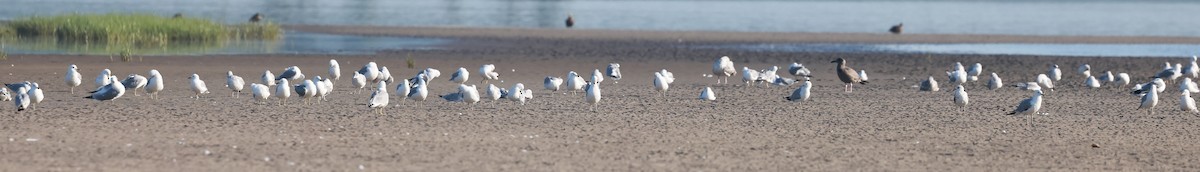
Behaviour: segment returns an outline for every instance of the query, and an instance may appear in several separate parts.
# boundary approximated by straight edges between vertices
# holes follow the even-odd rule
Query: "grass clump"
[[[169,44],[184,42],[190,43],[215,44],[230,39],[277,39],[282,33],[282,29],[278,25],[270,23],[257,23],[230,25],[229,26],[203,19],[182,17],[173,17],[144,14],[67,14],[69,15],[29,17],[12,21],[7,24],[9,30],[19,37],[53,37],[61,43],[104,44],[115,46],[141,48],[154,48],[165,47]],[[0,34],[4,33],[6,29],[0,28]]]

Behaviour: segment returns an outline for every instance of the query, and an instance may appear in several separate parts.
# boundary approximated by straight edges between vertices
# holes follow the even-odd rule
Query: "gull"
[[[341,72],[339,63],[334,59],[332,59],[330,60],[329,71],[329,77],[332,79],[336,80],[340,80],[340,78]]]
[[[1173,81],[1183,75],[1181,73],[1179,68],[1173,67],[1168,67],[1171,65],[1166,65],[1169,66],[1165,69],[1164,69],[1151,78],[1164,78],[1164,80],[1170,79],[1168,80]]]
[[[80,85],[81,83],[82,76],[78,71],[77,65],[71,64],[68,69],[66,73],[65,80],[65,84],[70,87],[70,91],[72,95],[74,92],[74,88]]]
[[[463,84],[468,81],[470,73],[464,68],[460,67],[457,71],[450,76],[449,81],[459,84]]]
[[[796,76],[800,76],[811,77],[811,71],[807,68],[802,65],[804,64],[793,62],[789,67],[788,71],[790,75]]]
[[[395,94],[399,97],[401,101],[405,100],[411,91],[412,87],[410,84],[410,80],[405,79],[397,85],[396,89],[395,87],[396,92]]]
[[[1146,92],[1146,94],[1142,96],[1140,105],[1137,109],[1147,109],[1148,113],[1152,115],[1154,113],[1153,112],[1152,108],[1156,106],[1158,102],[1158,93],[1155,91],[1148,91],[1150,92]]]
[[[853,84],[857,83],[866,85],[869,82],[860,80],[857,76],[850,74],[855,72],[855,70],[851,68],[846,65],[847,64],[846,60],[842,58],[838,58],[830,63],[838,63],[837,75],[842,82],[845,83],[846,92],[853,92]]]
[[[1040,109],[1041,109],[1043,92],[1040,90],[1033,90],[1034,93],[1032,97],[1022,100],[1012,112],[1008,113],[1008,115],[1014,115],[1037,114]]]
[[[587,85],[585,97],[586,102],[587,102],[592,105],[592,110],[594,111],[595,106],[598,104],[602,97],[602,91],[598,83],[588,83]]]
[[[937,82],[932,76],[929,76],[926,80],[921,82],[919,88],[920,91],[926,91],[935,92],[939,91],[938,83]]]
[[[743,81],[746,85],[744,86],[749,86],[751,82],[756,82],[760,80],[758,71],[751,69],[748,67],[743,67],[742,71],[743,73],[742,79]]]
[[[97,87],[102,87],[107,85],[111,83],[113,81],[109,79],[111,75],[111,70],[107,69],[105,69],[101,71],[101,73],[95,78],[95,83]]]
[[[294,91],[296,92],[298,97],[301,98],[306,105],[309,104],[309,99],[313,97],[317,94],[316,85],[312,80],[303,80],[303,84],[297,84],[293,86]]]
[[[244,85],[245,85],[243,78],[234,74],[232,71],[228,71],[227,74],[227,78],[226,87],[231,89],[231,97],[238,97],[240,92],[244,89]]]
[[[7,84],[3,84],[9,89],[19,93],[22,92],[26,92],[31,89],[32,85],[32,83],[28,81],[24,81],[22,82]]]
[[[1057,81],[1061,80],[1061,70],[1060,70],[1058,65],[1056,64],[1052,64],[1051,67],[1052,68],[1048,71],[1049,77],[1055,81]]]
[[[7,87],[0,87],[0,101],[11,101],[13,100],[13,96]]]
[[[1115,82],[1116,78],[1116,76],[1110,71],[1105,71],[1101,76],[1097,78],[1102,83],[1110,83]]]
[[[779,78],[780,77],[776,74],[779,68],[778,66],[773,66],[770,68],[764,69],[759,71],[758,82],[772,82]]]
[[[618,82],[616,81],[622,78],[620,71],[620,65],[617,63],[611,63],[607,66],[605,74],[609,77],[613,78],[614,82],[614,84]]]
[[[991,90],[995,90],[1001,88],[1003,85],[1003,83],[1000,77],[995,73],[991,73],[991,80],[989,80],[988,87]]]
[[[976,81],[978,80],[978,76],[982,74],[983,68],[981,63],[975,63],[968,69],[967,73],[968,77],[968,81]]]
[[[1190,75],[1190,77],[1195,78],[1200,77],[1200,66],[1197,65],[1197,56],[1193,56],[1187,68],[1184,68],[1183,73]]]
[[[507,95],[503,95],[506,97],[511,100],[520,102],[521,105],[524,105],[527,97],[523,94],[525,89],[523,84],[521,83],[516,83],[509,91]]]
[[[380,76],[379,70],[380,71],[376,63],[374,62],[369,62],[366,64],[356,72],[356,73],[360,74],[364,76],[366,81],[370,81],[371,83],[375,83],[379,80],[376,79]]]
[[[1160,78],[1154,78],[1153,80],[1147,83],[1134,86],[1134,90],[1131,94],[1139,96],[1144,96],[1146,93],[1151,92],[1161,92],[1166,89],[1165,88],[1165,82]]]
[[[389,69],[385,66],[380,66],[379,69],[379,74],[375,82],[384,81],[391,83],[394,82],[394,78],[391,73]]]
[[[966,70],[964,66],[961,62],[957,62],[952,65],[952,69],[955,71],[966,71]]]
[[[459,89],[459,95],[462,97],[461,100],[468,104],[473,104],[479,102],[481,98],[475,85],[469,85],[460,84]]]
[[[160,73],[156,69],[152,69],[148,72],[150,76],[144,89],[147,94],[153,99],[158,99],[158,93],[164,89],[163,79]]]
[[[193,74],[193,75],[189,77],[190,81],[190,86],[191,90],[195,93],[195,99],[199,99],[200,98],[200,94],[205,94],[209,93],[208,89],[206,86],[205,82],[199,78],[198,74]]]
[[[1090,65],[1085,63],[1086,64],[1082,64],[1078,69],[1078,72],[1086,77],[1087,76],[1091,76],[1091,69]]]
[[[500,99],[502,95],[502,90],[498,87],[497,87],[493,84],[489,84],[487,90],[486,89],[486,94],[488,94],[488,97],[493,101]]]
[[[1179,88],[1181,92],[1185,92],[1200,93],[1200,88],[1198,88],[1196,83],[1192,82],[1191,78],[1184,78],[1182,83],[1181,81]]]
[[[281,79],[298,80],[303,79],[306,77],[305,76],[299,68],[299,67],[295,66],[291,66],[291,67],[286,68],[282,73],[275,78],[276,80]]]
[[[551,76],[547,76],[544,80],[544,89],[552,91],[559,91],[563,82],[563,79],[561,78]]]
[[[252,98],[259,101],[266,101],[269,99],[270,95],[270,90],[268,86],[261,84],[255,83],[251,83],[250,87],[252,94]]]
[[[290,97],[292,91],[289,89],[293,86],[289,85],[289,81],[285,79],[279,79],[281,80],[277,80],[276,87],[275,95],[279,100],[280,98],[280,105],[284,105],[289,97]]]
[[[1095,78],[1094,76],[1087,75],[1087,79],[1085,80],[1085,84],[1087,87],[1094,88],[1099,88],[1100,86],[1100,81]]]
[[[567,88],[571,90],[573,95],[575,95],[577,91],[582,90],[586,84],[587,84],[585,80],[574,71],[570,71],[567,75],[567,76],[566,80]]]
[[[362,91],[366,85],[367,83],[366,77],[362,74],[355,72],[352,76],[352,80],[351,78],[353,88],[356,88],[356,93],[358,93]]]
[[[669,83],[666,82],[666,79],[661,72],[655,72],[654,75],[653,84],[657,91],[659,91],[663,92],[664,97],[665,97],[669,88]]]
[[[314,97],[317,98],[317,103],[320,103],[322,101],[327,101],[326,97],[324,97],[330,93],[331,93],[332,89],[331,81],[328,80],[319,76],[317,76],[312,79],[312,81],[314,84]]]
[[[955,70],[951,71],[947,71],[948,79],[949,83],[954,84],[960,85],[965,83],[968,80],[966,71],[961,70]]]
[[[389,95],[386,90],[387,90],[386,85],[387,81],[380,81],[376,89],[372,94],[369,100],[368,107],[375,109],[377,113],[381,115],[385,114],[384,110],[385,110],[389,102]]]
[[[1183,92],[1182,94],[1181,92],[1181,97],[1179,106],[1181,111],[1185,111],[1189,112],[1196,113],[1200,112],[1200,111],[1198,111],[1196,106],[1195,101],[1191,96],[1191,92]]]
[[[728,78],[734,74],[736,74],[736,70],[733,63],[728,56],[723,56],[714,63],[712,72],[716,76],[718,80],[717,84],[721,84],[721,79],[724,78],[725,83],[728,84]]]
[[[14,105],[15,105],[18,112],[20,111],[24,111],[30,104],[30,98],[28,94],[26,93],[18,93],[14,101]]]
[[[702,91],[698,99],[710,101],[716,100],[716,96],[714,92],[712,91],[711,87],[705,87]]]
[[[37,104],[39,104],[44,98],[44,93],[42,89],[40,89],[39,83],[33,82],[30,89],[27,93],[28,94],[30,101],[29,100],[30,108],[31,109],[35,109]]]
[[[440,71],[436,69],[431,68],[427,68],[424,70],[420,71],[411,79],[410,80],[414,81],[414,82],[419,79],[423,79],[427,81],[424,82],[427,82],[440,76]]]
[[[669,84],[673,84],[673,83],[675,79],[674,74],[670,72],[665,69],[663,69],[658,73],[661,73],[664,77],[665,80],[666,78],[666,83]]]
[[[115,76],[109,76],[109,84],[101,87],[98,90],[91,92],[92,94],[84,98],[92,99],[102,101],[109,100],[113,100],[122,96],[125,91],[125,87],[119,82],[117,80]]]
[[[787,97],[785,97],[786,100],[791,101],[806,101],[810,96],[810,95],[812,84],[809,80],[806,79],[806,80],[800,87],[793,91],[791,95]]]
[[[1013,86],[1016,87],[1022,90],[1041,90],[1041,88],[1037,82],[1025,82],[1021,83],[1017,83]]]
[[[414,85],[413,86],[410,90],[409,94],[407,94],[408,99],[412,99],[418,101],[425,101],[428,95],[428,91],[427,84],[425,80],[416,80]]]
[[[1120,83],[1121,88],[1122,87],[1131,83],[1130,77],[1129,74],[1125,73],[1119,73],[1115,79],[1115,83],[1116,82]]]
[[[604,81],[604,76],[598,69],[594,69],[593,73],[592,74],[591,82],[598,84]]]
[[[483,77],[481,81],[481,83],[486,84],[491,80],[499,80],[499,74],[493,70],[495,70],[495,68],[494,64],[483,64],[479,69],[479,74]]]
[[[858,72],[859,78],[863,81],[869,81],[868,76],[865,70],[860,70],[859,74]]]
[[[1053,82],[1047,75],[1043,74],[1039,74],[1037,77],[1037,83],[1042,87],[1049,89],[1050,91],[1054,91],[1054,84]]]
[[[771,83],[778,86],[789,86],[799,81],[797,79],[781,77],[778,77]]]
[[[275,79],[275,75],[269,70],[265,70],[262,76],[261,77],[261,81],[267,86],[275,86],[276,84]]]
[[[148,83],[148,79],[145,77],[141,75],[135,74],[129,74],[125,79],[121,81],[124,86],[125,86],[127,90],[135,90],[144,88]],[[137,91],[132,91],[136,97]]]
[[[965,89],[962,85],[957,85],[955,90],[954,91],[954,99],[953,99],[955,104],[960,107],[965,107],[968,105],[969,101],[969,96]]]

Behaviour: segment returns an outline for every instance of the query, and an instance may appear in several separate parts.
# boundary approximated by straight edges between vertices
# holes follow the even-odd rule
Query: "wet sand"
[[[11,54],[2,64],[6,83],[28,80],[40,83],[48,96],[35,110],[16,113],[10,103],[0,107],[6,116],[0,119],[0,168],[16,171],[42,170],[121,171],[266,171],[270,170],[367,171],[902,171],[1054,170],[1059,171],[1185,171],[1200,168],[1197,115],[1178,111],[1179,92],[1172,83],[1152,113],[1136,109],[1139,99],[1116,85],[1097,89],[1084,88],[1082,76],[1074,72],[1078,64],[1089,63],[1096,74],[1108,70],[1131,73],[1137,83],[1161,69],[1162,62],[1186,63],[1187,59],[843,53],[783,53],[679,48],[690,42],[665,39],[624,39],[650,34],[601,31],[551,31],[572,33],[538,37],[542,30],[477,29],[439,33],[409,32],[402,29],[366,27],[348,32],[366,31],[457,38],[461,41],[441,50],[392,50],[373,55],[246,55],[146,57],[138,62],[110,61],[108,56],[30,55]],[[342,75],[328,101],[305,106],[294,94],[287,105],[254,102],[248,92],[235,99],[223,86],[225,72],[231,70],[255,84],[264,69],[279,73],[284,67],[297,65],[309,76],[327,76],[328,59],[341,61]],[[1052,64],[1060,64],[1065,78],[1045,97],[1044,116],[1012,116],[1004,115],[1032,93],[1008,87],[993,91],[985,89],[986,79],[966,85],[972,102],[967,108],[954,107],[944,73],[953,62],[984,63],[985,75],[995,71],[1009,84],[1029,80]],[[351,72],[371,60],[389,68],[397,78],[408,78],[424,67],[440,69],[443,77],[435,78],[427,101],[393,99],[387,115],[376,115],[365,105],[369,92],[354,93],[349,80]],[[700,76],[711,72],[712,61],[726,54],[740,67],[759,69],[799,62],[813,69],[813,96],[808,102],[787,102],[782,99],[798,86],[744,86],[736,76],[729,80],[735,84],[715,84],[715,79]],[[481,64],[495,64],[504,82],[492,82],[503,88],[521,82],[534,91],[534,98],[523,106],[509,100],[486,100],[474,105],[444,101],[436,97],[456,90],[455,84],[446,81],[456,68],[465,67],[474,74]],[[159,69],[168,79],[160,101],[129,93],[115,101],[98,102],[81,98],[102,68],[110,68],[119,76]],[[587,75],[611,62],[622,63],[623,80],[606,79],[601,85],[605,97],[598,105],[585,104],[583,96],[566,91],[551,92],[541,88],[545,76],[565,76],[569,70]],[[829,61],[845,57],[853,68],[869,71],[871,84],[857,86],[853,93],[844,93]],[[666,95],[652,90],[652,71],[670,69],[678,78]],[[78,64],[85,77],[75,94],[68,93],[62,78],[68,64]],[[196,100],[189,97],[186,76],[199,73],[212,91]],[[705,40],[738,42],[759,39],[758,34],[708,33]],[[914,85],[930,75],[941,81],[942,92],[918,92]],[[719,98],[714,102],[696,99],[703,87],[712,87]],[[408,57],[414,59],[416,68],[405,68]],[[477,74],[467,83],[480,85]]]

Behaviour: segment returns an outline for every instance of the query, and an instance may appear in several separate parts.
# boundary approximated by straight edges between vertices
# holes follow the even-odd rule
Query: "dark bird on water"
[[[260,21],[263,20],[264,17],[263,16],[261,13],[256,13],[248,20],[251,22],[255,23]]]
[[[836,72],[840,80],[845,83],[845,92],[853,92],[853,84],[857,83],[866,85],[869,81],[862,81],[858,76],[857,71],[851,68],[846,65],[846,61],[842,58],[838,58],[830,63],[838,63],[838,68]]]
[[[183,18],[183,14],[181,13],[175,13],[173,17],[174,18]]]
[[[568,15],[567,19],[565,21],[565,26],[568,28],[572,28],[574,26],[575,22],[572,15]]]
[[[901,34],[903,31],[903,23],[901,23],[896,25],[895,25],[890,28],[889,31],[890,32],[894,34]]]

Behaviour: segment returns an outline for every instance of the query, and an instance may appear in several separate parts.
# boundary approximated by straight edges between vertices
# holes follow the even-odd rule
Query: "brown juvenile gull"
[[[846,65],[846,61],[842,58],[838,58],[830,63],[838,63],[837,75],[842,82],[845,83],[845,92],[853,92],[853,83],[867,84],[869,81],[863,81],[857,76],[857,72],[851,68]]]

